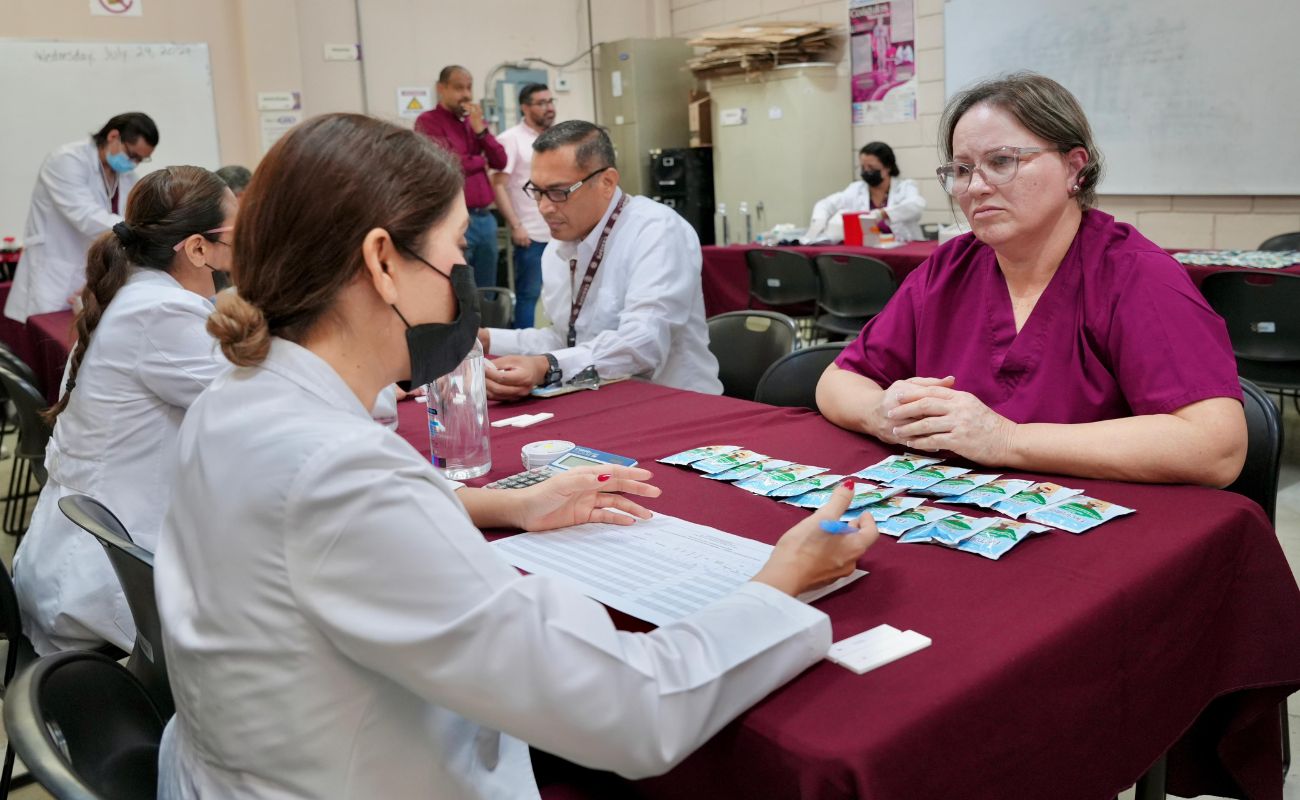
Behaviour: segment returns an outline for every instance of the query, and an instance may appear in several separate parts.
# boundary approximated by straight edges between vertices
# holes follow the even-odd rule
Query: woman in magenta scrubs
[[[984,465],[1110,479],[1226,486],[1238,476],[1246,453],[1246,428],[1235,363],[1224,322],[1208,307],[1181,265],[1133,228],[1093,208],[1102,163],[1084,113],[1073,95],[1049,78],[1025,73],[980,84],[952,99],[941,122],[942,183],[968,218],[973,231],[946,244],[906,279],[883,312],[872,320],[821,378],[816,394],[822,414],[838,425],[916,450],[945,450]]]

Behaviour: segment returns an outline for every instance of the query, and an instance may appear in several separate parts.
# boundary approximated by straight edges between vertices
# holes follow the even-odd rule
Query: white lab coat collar
[[[615,193],[601,218],[585,238],[579,242],[559,241],[556,252],[566,261],[576,258],[582,263],[589,262],[594,253],[601,235],[610,216],[624,194],[620,187],[616,187]]]
[[[270,351],[260,367],[286,379],[332,406],[370,420],[370,410],[364,406],[339,374],[324,360],[308,349],[290,341],[273,336]]]

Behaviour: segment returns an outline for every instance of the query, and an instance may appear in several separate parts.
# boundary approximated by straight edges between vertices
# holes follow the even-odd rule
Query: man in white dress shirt
[[[488,393],[494,400],[524,398],[533,388],[568,381],[592,366],[602,379],[637,376],[671,387],[720,395],[717,361],[709,349],[701,286],[701,252],[696,232],[673,210],[646,198],[622,193],[613,148],[607,133],[592,123],[573,120],[556,124],[535,141],[532,177],[526,188],[535,201],[553,236],[543,255],[543,306],[553,325],[522,330],[482,329],[479,334],[485,350],[500,357],[487,370]]]

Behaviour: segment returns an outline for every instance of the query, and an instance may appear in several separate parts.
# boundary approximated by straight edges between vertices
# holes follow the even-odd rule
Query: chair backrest
[[[1211,306],[1226,322],[1234,353],[1238,359],[1253,361],[1300,361],[1300,280],[1300,276],[1281,273],[1265,274],[1258,272],[1227,271],[1211,274],[1201,283],[1201,290]]]
[[[816,300],[818,295],[818,281],[812,261],[804,254],[794,251],[775,248],[757,248],[746,251],[746,261],[749,271],[751,296],[768,305],[785,305]]]
[[[1261,243],[1257,249],[1268,251],[1291,251],[1300,250],[1300,231],[1273,236]]]
[[[157,707],[166,717],[170,717],[174,709],[161,637],[161,626],[154,591],[153,554],[134,543],[123,525],[110,510],[94,499],[83,495],[70,495],[59,499],[59,508],[67,518],[97,539],[104,548],[121,584],[136,627],[135,643],[127,666],[147,690]]]
[[[21,654],[25,653],[29,658],[34,651],[29,641],[23,632],[20,610],[15,588],[9,572],[0,565],[0,633],[7,642],[6,658],[1,689],[8,686],[15,674],[19,665]],[[30,660],[24,657],[23,661]]]
[[[0,366],[7,368],[12,372],[25,380],[38,389],[43,388],[33,369],[4,344],[0,342]]]
[[[829,343],[797,350],[779,359],[768,368],[759,381],[754,399],[758,402],[777,406],[802,407],[817,410],[815,395],[817,383],[825,370],[843,350],[845,343]]]
[[[47,406],[46,400],[34,385],[5,367],[0,365],[0,384],[8,398],[14,405],[17,412],[19,432],[16,455],[29,461],[33,473],[43,486],[47,476],[44,464],[46,446],[52,430],[41,417],[41,413]]]
[[[1283,431],[1281,413],[1270,398],[1256,385],[1245,379],[1240,379],[1247,423],[1248,447],[1244,465],[1238,479],[1226,489],[1245,496],[1260,504],[1270,521],[1274,521],[1280,472],[1280,462],[1283,445]]]
[[[820,283],[818,302],[829,313],[842,317],[870,317],[879,313],[896,291],[897,282],[892,268],[880,260],[865,256],[849,254],[823,254],[816,257],[815,264]]]
[[[482,327],[507,328],[512,326],[515,295],[510,289],[502,287],[480,287],[478,291],[479,301],[480,323]]]
[[[73,650],[42,657],[20,673],[6,695],[3,710],[5,726],[11,744],[38,782],[58,800],[124,800],[157,796],[158,754],[165,721],[141,684],[127,669],[98,652]]]
[[[708,320],[709,347],[719,362],[719,376],[727,396],[753,400],[759,380],[768,367],[782,356],[794,351],[798,337],[796,325],[790,317],[776,312],[760,311],[735,311],[718,315]]]

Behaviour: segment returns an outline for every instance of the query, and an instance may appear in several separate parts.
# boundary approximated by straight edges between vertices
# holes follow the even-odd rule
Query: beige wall
[[[1275,233],[1300,230],[1300,196],[1101,196],[1099,206],[1120,219],[1135,224],[1148,237],[1165,247],[1252,249]],[[953,221],[948,200],[932,176],[938,161],[935,143],[945,95],[943,0],[917,0],[918,121],[909,123],[854,128],[855,148],[876,138],[888,142],[895,149],[903,175],[916,178],[929,205],[925,221]],[[675,36],[690,36],[709,29],[746,21],[765,19],[812,20],[847,26],[847,0],[671,0],[671,33]],[[838,65],[846,111],[849,104],[849,67],[846,53]],[[846,182],[857,172],[851,153],[844,155]],[[1205,164],[1191,164],[1188,169],[1204,168]],[[1219,160],[1207,154],[1206,164]]]

